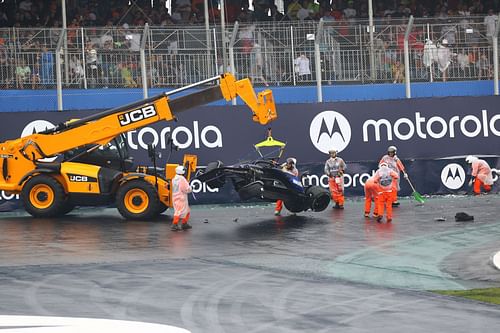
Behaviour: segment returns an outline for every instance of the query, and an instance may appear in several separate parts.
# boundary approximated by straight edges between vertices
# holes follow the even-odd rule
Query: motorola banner
[[[466,155],[495,156],[500,155],[500,125],[499,96],[483,97],[462,97],[430,98],[384,101],[345,102],[313,104],[277,104],[279,118],[271,124],[273,138],[287,143],[283,158],[290,156],[297,158],[299,167],[310,165],[319,181],[325,181],[321,177],[323,163],[328,158],[327,153],[329,149],[336,149],[349,166],[348,174],[352,174],[352,179],[346,178],[347,195],[362,195],[361,179],[364,173],[371,173],[390,144],[398,147],[398,155],[407,165],[412,180],[420,192],[430,194],[464,190],[461,179],[466,171],[462,162]],[[200,167],[214,160],[222,160],[226,166],[258,158],[253,145],[266,138],[267,127],[253,122],[250,109],[245,106],[203,106],[177,114],[177,122],[161,122],[127,133],[127,140],[137,164],[151,165],[147,152],[147,143],[154,143],[162,154],[158,164],[181,162],[184,153],[197,154]],[[29,112],[3,113],[4,122],[0,126],[0,142],[47,129],[67,120],[89,116],[97,111],[70,111],[66,112]],[[202,184],[194,184],[198,190],[197,198],[200,202],[204,200],[224,202],[237,200],[235,193],[224,189],[217,191]],[[498,160],[492,157],[493,167],[498,168]],[[403,191],[407,191],[405,180],[401,180]],[[172,149],[170,142],[174,143],[180,150]],[[11,194],[0,195],[2,201]],[[271,156],[277,155],[275,150],[268,152]],[[447,161],[454,161],[455,165],[448,165]]]

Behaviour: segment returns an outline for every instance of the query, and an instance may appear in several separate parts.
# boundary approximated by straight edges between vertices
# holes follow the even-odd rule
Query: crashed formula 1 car
[[[310,210],[318,212],[326,209],[330,201],[330,196],[327,190],[319,186],[304,186],[300,178],[292,175],[282,170],[278,164],[271,160],[258,160],[251,163],[246,163],[235,166],[225,166],[219,161],[209,163],[205,169],[198,172],[196,178],[204,182],[212,188],[221,188],[229,179],[242,200],[259,199],[266,201],[274,202],[278,200],[283,200],[286,208],[291,212],[295,213]]]

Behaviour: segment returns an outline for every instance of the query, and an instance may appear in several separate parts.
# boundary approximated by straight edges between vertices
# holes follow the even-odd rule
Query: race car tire
[[[306,207],[304,200],[298,199],[290,199],[285,201],[284,200],[284,205],[287,210],[293,213],[298,213],[308,209],[308,207]]]
[[[225,183],[225,178],[224,171],[220,170],[215,173],[214,177],[210,180],[205,182],[210,188],[214,189],[223,187]],[[220,161],[214,161],[216,162],[212,162],[208,163],[205,169],[205,174],[212,171],[212,170],[223,167],[223,163]]]
[[[325,189],[319,186],[311,186],[306,189],[305,193],[309,198],[310,205],[310,209],[316,212],[324,211],[328,206],[330,202],[330,196],[329,192]]]

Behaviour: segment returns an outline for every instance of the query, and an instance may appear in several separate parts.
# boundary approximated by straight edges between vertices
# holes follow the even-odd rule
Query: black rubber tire
[[[158,210],[156,214],[156,215],[160,215],[168,209],[169,207],[164,204],[164,203],[160,201],[159,203]]]
[[[307,208],[304,201],[299,199],[294,199],[296,200],[288,200],[284,201],[284,205],[287,210],[293,213],[298,213],[303,211],[307,209]]]
[[[63,216],[67,214],[72,211],[75,207],[75,205],[67,201],[66,200],[58,216]]]
[[[216,174],[216,178],[209,181],[205,182],[210,188],[214,189],[223,187],[226,181],[225,176],[223,171],[219,171],[221,172]],[[220,161],[214,161],[216,162],[211,162],[207,164],[206,168],[204,173],[207,173],[215,169],[223,167],[223,163]]]
[[[141,179],[135,179],[126,182],[120,186],[116,194],[116,206],[120,213],[125,219],[138,220],[147,220],[157,216],[160,209],[160,203],[157,191],[153,185],[146,181]]]
[[[309,198],[310,205],[310,209],[316,212],[324,211],[328,206],[330,202],[330,196],[329,192],[325,189],[319,186],[311,186],[306,189],[305,193]]]
[[[66,194],[62,185],[54,178],[48,175],[41,174],[33,177],[24,185],[21,195],[24,203],[25,210],[34,217],[41,218],[55,217],[61,215],[65,208],[66,198]],[[49,203],[45,201],[50,200]]]

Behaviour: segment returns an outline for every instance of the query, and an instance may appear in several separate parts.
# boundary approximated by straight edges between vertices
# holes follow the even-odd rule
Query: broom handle
[[[413,191],[413,192],[417,192],[416,191],[409,178],[408,176],[406,179],[408,182]]]

